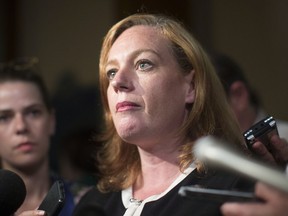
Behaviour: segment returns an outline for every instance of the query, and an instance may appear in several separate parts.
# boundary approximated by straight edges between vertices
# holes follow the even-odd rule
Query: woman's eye
[[[137,69],[141,70],[142,71],[146,71],[152,68],[152,66],[153,66],[151,62],[147,60],[142,60],[138,62],[137,65]]]
[[[34,116],[32,117],[37,117],[41,115],[42,111],[38,109],[32,109],[27,111],[27,115]]]
[[[9,121],[9,120],[11,117],[11,115],[3,114],[4,115],[0,115],[0,123],[3,123]]]
[[[115,77],[116,73],[116,70],[112,69],[110,70],[108,70],[107,73],[107,77],[110,81],[111,80]]]

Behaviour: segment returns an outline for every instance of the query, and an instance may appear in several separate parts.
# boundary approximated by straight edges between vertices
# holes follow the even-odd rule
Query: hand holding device
[[[272,140],[271,137],[275,135],[278,135],[278,131],[275,119],[271,116],[268,116],[257,123],[245,132],[243,134],[245,140],[248,148],[263,160],[269,163],[277,165],[281,167],[286,168],[287,162],[287,157],[288,145],[286,140],[282,139],[276,139]],[[253,145],[259,140],[263,145]]]
[[[65,196],[64,183],[60,180],[56,180],[50,189],[42,202],[39,207],[38,210],[43,210],[46,212],[47,216],[58,216],[58,215],[63,207],[64,205],[65,200]]]
[[[246,131],[243,134],[244,137],[248,148],[253,151],[252,149],[252,145],[257,141],[259,141],[263,143],[270,152],[271,150],[270,143],[269,139],[270,139],[272,135],[277,134],[278,136],[278,132],[277,125],[275,119],[271,116],[269,116],[265,118],[258,122]]]

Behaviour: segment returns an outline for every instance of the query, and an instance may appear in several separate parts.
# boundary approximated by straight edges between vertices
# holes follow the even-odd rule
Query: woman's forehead
[[[146,50],[151,49],[156,51],[160,49],[167,51],[170,49],[170,41],[163,36],[156,27],[146,26],[141,25],[139,26],[134,26],[124,31],[115,41],[109,51],[108,57],[109,56],[110,57],[117,53],[125,52],[132,49],[139,49]]]

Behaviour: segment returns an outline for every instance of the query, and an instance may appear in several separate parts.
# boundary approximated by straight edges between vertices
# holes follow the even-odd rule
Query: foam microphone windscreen
[[[15,173],[11,171],[2,169],[1,171],[0,169],[0,215],[3,216],[10,216],[16,212],[17,210],[22,204],[25,199],[26,195],[26,188],[22,178]]]

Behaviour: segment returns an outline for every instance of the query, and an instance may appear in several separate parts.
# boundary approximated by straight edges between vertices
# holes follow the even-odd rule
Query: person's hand
[[[46,211],[40,210],[32,210],[28,211],[25,211],[23,212],[19,215],[17,216],[44,216],[48,215],[44,212]]]
[[[288,193],[281,192],[262,183],[257,183],[255,189],[255,195],[265,201],[263,202],[236,203],[226,203],[221,206],[221,211],[224,216],[261,216],[287,216],[288,208]]]
[[[288,144],[286,140],[285,139],[281,139],[278,135],[274,135],[270,137],[270,151],[266,148],[264,144],[263,144],[259,141],[255,142],[252,147],[253,151],[263,160],[269,163],[282,166],[287,164],[288,160]]]

